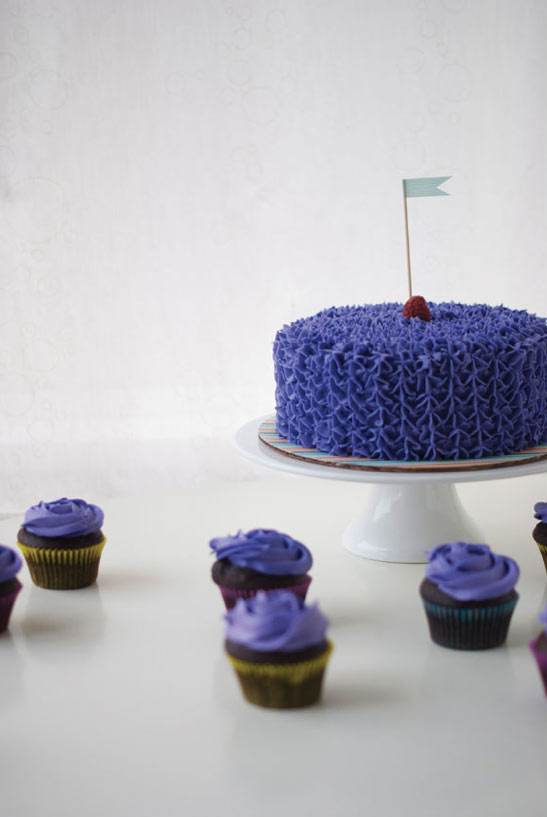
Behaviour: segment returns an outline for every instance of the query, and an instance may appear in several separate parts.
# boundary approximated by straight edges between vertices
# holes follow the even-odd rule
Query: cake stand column
[[[484,539],[481,531],[464,509],[457,494],[454,483],[437,481],[396,482],[395,478],[391,482],[374,485],[365,509],[348,525],[343,537],[343,544],[351,552],[360,556],[381,561],[414,563],[427,561],[426,551],[436,545],[459,540],[472,543],[483,543]]]

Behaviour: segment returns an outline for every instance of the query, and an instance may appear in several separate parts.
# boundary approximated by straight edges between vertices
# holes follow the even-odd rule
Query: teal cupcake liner
[[[502,645],[506,639],[510,621],[518,599],[516,591],[514,597],[500,604],[494,604],[490,606],[484,606],[450,607],[436,604],[423,600],[432,640],[441,646],[457,650],[475,650],[490,649]]]

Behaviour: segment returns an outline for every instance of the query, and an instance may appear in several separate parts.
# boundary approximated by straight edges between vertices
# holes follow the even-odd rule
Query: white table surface
[[[251,482],[202,485],[175,496],[126,499],[104,503],[106,543],[97,586],[83,590],[58,592],[35,588],[25,567],[20,575],[25,586],[16,603],[9,632],[0,637],[1,817],[174,817],[210,814],[270,817],[278,814],[372,817],[544,817],[547,813],[547,702],[527,643],[541,628],[536,618],[546,601],[546,573],[531,535],[533,502],[547,498],[547,479],[541,476],[461,486],[460,495],[495,550],[516,557],[521,567],[520,596],[506,646],[489,652],[460,654],[431,644],[418,592],[424,566],[366,561],[343,550],[340,537],[348,521],[360,508],[368,486],[287,476]],[[246,704],[222,650],[222,601],[210,578],[209,537],[259,526],[280,528],[309,545],[315,557],[309,599],[318,601],[330,620],[335,650],[326,674],[322,704],[305,710],[271,712]],[[0,521],[0,542],[14,544],[20,517]]]

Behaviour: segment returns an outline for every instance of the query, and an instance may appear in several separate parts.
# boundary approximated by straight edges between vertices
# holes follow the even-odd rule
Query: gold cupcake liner
[[[17,543],[23,554],[27,563],[32,580],[37,586],[47,589],[76,589],[88,586],[94,583],[97,578],[102,551],[106,542],[106,537],[101,542],[84,548],[51,548],[35,547]]]
[[[257,663],[241,660],[228,655],[230,661],[238,677],[244,696],[249,702],[262,707],[287,709],[307,706],[316,702],[320,696],[321,692],[323,675],[333,649],[332,641],[328,641],[326,649],[321,655],[309,660],[285,664]]]
[[[323,653],[315,658],[303,661],[283,664],[250,662],[238,659],[228,654],[229,660],[236,671],[245,674],[250,674],[256,677],[275,678],[283,679],[290,683],[297,684],[326,667],[334,646],[331,641],[327,641],[327,647]]]
[[[536,540],[536,543],[543,559],[544,565],[547,572],[547,546],[539,543]]]

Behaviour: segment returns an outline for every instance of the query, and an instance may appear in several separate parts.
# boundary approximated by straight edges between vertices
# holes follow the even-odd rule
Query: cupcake
[[[529,646],[533,654],[538,666],[543,683],[546,695],[547,695],[547,605],[545,609],[539,616],[539,620],[545,625],[543,630],[535,639],[530,642]]]
[[[4,632],[8,626],[10,617],[16,598],[22,587],[22,585],[16,577],[22,565],[19,555],[13,550],[6,546],[0,545],[0,633]]]
[[[420,592],[424,605],[432,640],[439,645],[453,649],[468,650],[488,649],[502,645],[506,638],[510,620],[519,596],[514,588],[519,576],[519,567],[513,559],[493,553],[488,546],[455,542],[437,546],[427,553],[429,563],[426,568],[426,577],[420,585]]]
[[[210,548],[217,558],[212,568],[212,579],[219,587],[227,609],[232,608],[239,598],[251,598],[260,590],[269,591],[279,589],[285,589],[304,599],[312,578],[307,573],[312,564],[312,557],[310,552],[304,545],[285,534],[272,530],[256,529],[244,534],[241,530],[234,536],[219,537],[210,540]]]
[[[101,529],[104,516],[102,509],[81,499],[62,498],[51,502],[42,502],[28,509],[18,535],[18,543],[26,560],[33,582],[38,586],[49,589],[75,589],[88,586],[96,580],[102,551],[106,541]]]
[[[542,556],[546,571],[547,571],[547,502],[539,502],[534,505],[534,518],[539,520],[534,529],[532,534]]]
[[[225,649],[238,678],[245,698],[251,703],[262,707],[284,709],[304,707],[315,703],[320,697],[323,675],[332,650],[332,644],[326,637],[327,621],[315,604],[307,606],[301,598],[286,590],[268,592],[259,591],[253,598],[238,600],[235,606],[225,614],[226,632]]]

